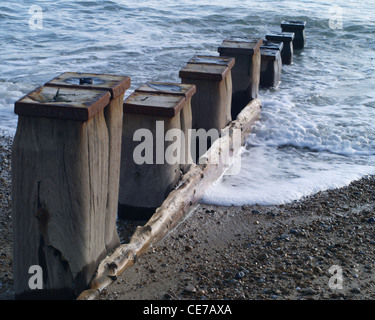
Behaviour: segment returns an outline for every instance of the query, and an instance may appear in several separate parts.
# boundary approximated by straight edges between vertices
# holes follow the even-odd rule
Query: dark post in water
[[[261,47],[260,49],[261,53],[261,68],[260,81],[260,85],[264,87],[276,87],[279,85],[281,78],[282,64],[280,52],[279,50],[274,50]]]
[[[302,49],[305,47],[306,43],[306,38],[305,31],[306,21],[282,21],[281,25],[282,31],[283,32],[292,32],[296,35],[293,41],[293,45],[294,49]]]
[[[276,32],[274,33],[270,33],[265,36],[267,40],[274,41],[283,42],[283,47],[281,51],[282,64],[291,65],[293,61],[293,45],[294,33],[286,32]]]
[[[231,57],[203,56],[195,56],[180,70],[179,75],[183,84],[194,84],[196,87],[196,93],[192,99],[192,125],[193,129],[203,129],[208,133],[214,130],[216,134],[207,136],[207,138],[197,139],[192,142],[196,145],[194,163],[202,155],[221,134],[221,130],[232,120],[231,115],[232,81],[231,70],[235,64],[235,59]],[[207,146],[201,148],[201,143]]]
[[[263,41],[261,38],[241,37],[231,37],[224,40],[217,50],[221,56],[230,56],[235,58],[236,63],[232,70],[233,89],[232,104],[232,119],[236,119],[237,116],[250,101],[258,97],[260,78],[260,68],[261,64],[260,47]]]

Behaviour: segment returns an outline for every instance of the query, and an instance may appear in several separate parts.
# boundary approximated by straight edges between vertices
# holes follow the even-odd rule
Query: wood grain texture
[[[76,296],[89,284],[100,260],[108,254],[106,247],[107,209],[109,154],[109,134],[103,111],[86,122],[20,116],[12,151],[12,178],[14,241],[14,260],[15,292],[17,297],[34,297],[38,295],[44,298],[52,299]],[[43,290],[30,291],[28,284],[29,277],[28,270],[31,265],[40,265],[43,270]]]
[[[260,50],[258,49],[251,54],[241,54],[231,53],[230,55],[235,58],[236,62],[231,72],[233,85],[233,90],[231,106],[231,115],[232,119],[236,119],[237,116],[250,100],[257,98],[259,93],[260,71],[261,61]],[[223,54],[228,55],[225,51]]]
[[[151,81],[144,84],[135,90],[139,92],[155,93],[159,93],[175,95],[183,95],[185,98],[185,103],[183,107],[180,112],[181,126],[180,124],[181,129],[184,134],[184,151],[181,155],[180,168],[184,173],[189,169],[190,165],[193,161],[191,157],[190,150],[191,143],[188,135],[189,131],[192,127],[192,117],[191,100],[192,96],[196,93],[196,86],[194,85],[174,83],[156,82]]]
[[[282,65],[282,59],[281,61],[280,51],[276,50],[268,49],[261,49],[261,62],[260,81],[260,85],[266,87],[277,87],[281,81]]]
[[[192,129],[203,129],[207,131],[214,128],[220,132],[232,119],[231,114],[232,79],[230,71],[222,81],[201,80],[186,78],[182,78],[182,83],[189,84],[195,84],[197,89],[196,94],[191,98],[192,118]]]
[[[184,134],[184,141],[183,152],[181,155],[180,168],[183,173],[187,172],[193,162],[193,159],[191,155],[191,136],[189,133],[192,128],[193,119],[192,117],[192,113],[191,98],[186,99],[185,105],[180,114],[181,124],[181,129]]]
[[[119,188],[121,161],[122,134],[123,118],[123,106],[124,92],[111,101],[109,106],[103,110],[108,130],[109,147],[108,160],[108,180],[106,212],[105,235],[106,252],[109,252],[115,249],[120,243],[120,241],[116,226],[118,206]]]
[[[166,161],[166,150],[175,142],[165,141],[165,134],[171,129],[181,130],[181,125],[180,112],[172,118],[157,116],[128,113],[125,112],[123,122],[122,153],[121,162],[120,181],[119,204],[125,206],[151,208],[159,207],[165,199],[170,191],[174,188],[180,177],[180,159],[177,159],[176,163],[171,164]],[[141,154],[136,150],[150,150],[151,157],[142,164],[137,163],[133,156]],[[141,132],[139,141],[133,136],[137,132]],[[142,137],[145,130],[147,135],[145,139]]]
[[[199,202],[207,188],[221,176],[228,166],[228,158],[239,152],[239,148],[233,150],[234,142],[233,129],[239,129],[241,132],[241,145],[243,145],[245,138],[249,135],[254,124],[260,116],[261,104],[260,100],[256,99],[248,104],[238,116],[236,120],[231,122],[226,128],[228,134],[215,141],[211,148],[204,156],[207,160],[206,164],[197,165],[193,164],[188,172],[183,176],[179,185],[175,190],[173,190],[151,218],[144,226],[139,226],[128,244],[119,246],[112,255],[106,257],[100,264],[95,277],[91,283],[90,288],[82,293],[77,299],[84,300],[96,299],[102,290],[116,279],[125,269],[134,264],[137,258],[149,249],[150,245],[159,241],[164,237],[185,218]],[[230,152],[223,152],[224,148],[229,148]]]

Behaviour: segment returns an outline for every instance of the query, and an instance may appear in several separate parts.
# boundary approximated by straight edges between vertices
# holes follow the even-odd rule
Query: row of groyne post
[[[74,299],[88,287],[101,260],[120,245],[116,224],[117,219],[147,220],[163,202],[182,177],[206,150],[199,148],[202,141],[208,149],[221,134],[221,130],[234,120],[247,104],[258,97],[260,87],[277,87],[281,80],[282,66],[293,63],[293,49],[302,49],[305,44],[305,21],[282,21],[281,32],[271,33],[262,38],[232,36],[224,40],[219,47],[217,56],[195,55],[179,70],[180,83],[150,81],[139,87],[124,100],[125,93],[131,86],[130,76],[69,72],[65,72],[30,92],[15,103],[15,112],[18,116],[18,124],[12,150],[12,159],[13,261],[16,299]],[[192,130],[217,131],[217,136],[191,136]],[[180,139],[166,139],[170,131],[181,133]],[[177,161],[165,161],[169,150],[179,150],[170,154]]]

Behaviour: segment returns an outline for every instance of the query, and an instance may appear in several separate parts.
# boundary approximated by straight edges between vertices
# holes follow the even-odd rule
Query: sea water
[[[241,166],[240,174],[224,175],[205,194],[202,202],[221,205],[266,204],[277,204],[289,202],[318,191],[343,186],[366,175],[375,174],[375,2],[360,0],[315,1],[301,0],[254,1],[248,0],[229,1],[167,0],[162,1],[140,0],[136,2],[123,0],[85,1],[32,1],[20,0],[13,2],[0,1],[0,134],[13,136],[16,130],[17,117],[14,113],[14,102],[36,87],[66,71],[116,74],[130,76],[133,83],[126,96],[148,80],[181,82],[177,73],[194,54],[218,55],[217,48],[227,36],[251,36],[264,37],[268,32],[279,31],[281,20],[306,20],[306,48],[295,52],[293,65],[283,67],[281,82],[277,89],[260,89],[259,96],[263,106],[260,118],[237,159]]]

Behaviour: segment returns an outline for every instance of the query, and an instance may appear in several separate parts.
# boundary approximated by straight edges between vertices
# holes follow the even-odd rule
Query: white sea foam
[[[361,164],[354,162],[350,164],[343,158],[341,162],[328,154],[307,155],[303,157],[295,151],[291,150],[289,154],[272,147],[254,147],[242,153],[242,167],[240,175],[225,175],[208,190],[202,200],[203,203],[230,206],[234,205],[238,206],[248,204],[258,204],[262,205],[283,204],[290,202],[320,191],[344,186],[368,174],[375,174],[375,168],[365,163]],[[314,156],[315,162],[310,158]],[[374,155],[371,160],[375,161]]]
[[[334,3],[343,9],[343,29],[330,29],[329,24],[331,4],[321,1],[272,0],[255,3],[251,0],[236,1],[168,0],[163,1],[143,0],[135,3],[121,0],[103,1],[40,1],[44,19],[41,31],[28,29],[30,1],[0,3],[0,35],[2,46],[0,54],[0,134],[14,135],[18,118],[14,114],[14,102],[28,92],[63,72],[70,71],[130,75],[132,84],[125,97],[146,81],[180,81],[178,71],[195,54],[218,55],[217,48],[223,39],[229,36],[263,36],[269,31],[279,31],[283,19],[305,20],[307,41],[305,49],[295,53],[293,66],[283,66],[281,84],[277,90],[261,90],[259,96],[263,104],[261,119],[255,127],[240,158],[242,169],[239,175],[223,177],[204,197],[204,202],[225,204],[268,203],[283,203],[322,189],[337,187],[374,171],[375,139],[375,76],[375,25],[373,19],[375,12],[375,2],[352,0],[338,0]]]

